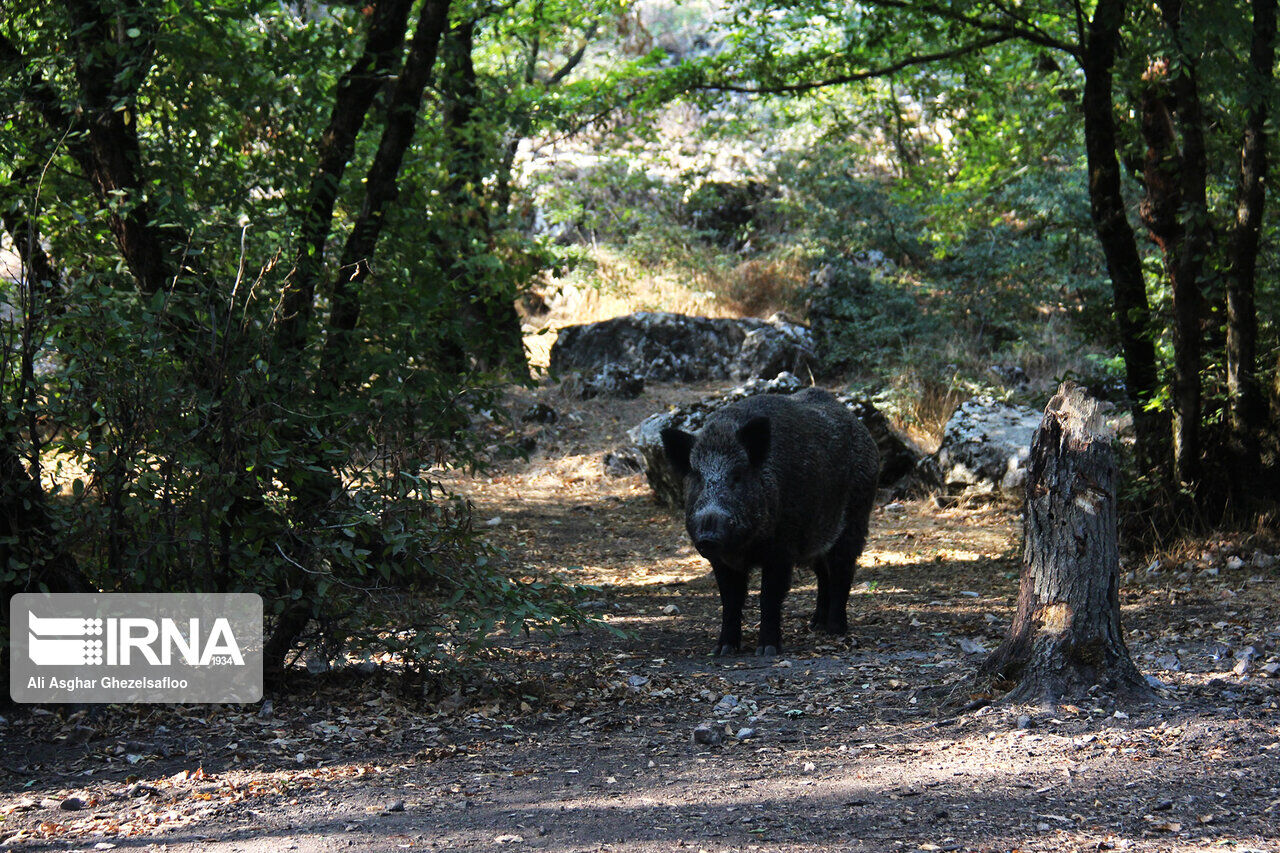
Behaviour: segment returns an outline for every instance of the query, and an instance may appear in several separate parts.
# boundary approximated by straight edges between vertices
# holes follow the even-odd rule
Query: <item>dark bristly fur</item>
[[[761,620],[757,654],[772,655],[781,651],[781,610],[795,564],[810,564],[817,575],[818,592],[812,627],[841,635],[847,631],[847,601],[856,563],[864,546],[875,493],[879,462],[876,446],[865,426],[828,392],[812,388],[790,396],[770,394],[747,398],[714,414],[696,436],[673,428],[662,431],[663,446],[673,467],[685,476],[686,527],[696,547],[711,563],[722,599],[722,626],[715,654],[735,653],[740,648],[742,612],[751,567],[761,566]]]

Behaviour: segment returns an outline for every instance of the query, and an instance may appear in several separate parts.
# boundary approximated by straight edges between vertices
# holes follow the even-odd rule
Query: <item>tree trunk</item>
[[[1088,162],[1091,212],[1113,285],[1113,302],[1126,370],[1126,386],[1134,418],[1139,466],[1146,471],[1164,471],[1167,453],[1167,438],[1162,415],[1148,410],[1146,405],[1156,397],[1158,384],[1152,322],[1139,253],[1121,190],[1121,172],[1117,157],[1117,134],[1113,109],[1113,69],[1126,9],[1125,0],[1100,0],[1089,24],[1087,42],[1080,59],[1085,78],[1082,101]]]
[[[350,361],[350,345],[361,311],[361,287],[372,271],[372,260],[383,225],[386,206],[395,199],[403,158],[411,143],[421,107],[423,92],[432,75],[442,34],[447,26],[450,0],[425,0],[406,61],[388,103],[384,128],[378,149],[366,177],[364,198],[360,212],[345,245],[333,287],[329,329],[322,360],[322,375],[341,386],[338,374]]]
[[[473,356],[485,366],[510,368],[516,374],[528,375],[519,317],[516,311],[514,295],[500,278],[495,281],[476,261],[491,252],[493,243],[490,203],[485,186],[491,156],[483,125],[487,121],[473,60],[475,21],[458,23],[449,33],[442,48],[443,65],[441,79],[444,130],[451,174],[447,194],[456,212],[438,237],[442,269],[456,299],[461,300],[460,312],[469,328],[470,341],[450,355],[453,370],[465,370],[465,362]]]
[[[1005,642],[983,663],[979,675],[1017,681],[1007,700],[1050,704],[1081,696],[1097,685],[1112,694],[1135,699],[1150,698],[1150,689],[1129,656],[1120,628],[1116,507],[1117,467],[1112,445],[1112,431],[1104,422],[1097,403],[1078,386],[1066,381],[1048,405],[1033,443],[1028,472],[1023,562],[1017,610]]]
[[[1181,53],[1152,60],[1143,76],[1142,133],[1148,146],[1144,166],[1146,196],[1142,205],[1143,217],[1155,242],[1161,248],[1172,295],[1173,327],[1173,471],[1176,482],[1192,486],[1199,480],[1201,451],[1202,271],[1208,248],[1207,159],[1203,117],[1194,58]],[[1182,0],[1160,0],[1158,5],[1174,46],[1182,43]]]
[[[328,126],[318,142],[317,163],[303,208],[293,267],[282,300],[277,339],[286,357],[299,355],[308,343],[307,325],[311,317],[316,286],[323,268],[324,250],[332,225],[333,214],[343,174],[355,150],[356,141],[375,96],[391,74],[400,59],[412,0],[379,0],[373,6],[370,26],[362,54],[338,82]]]
[[[1277,25],[1277,0],[1252,0],[1253,13],[1248,108],[1241,149],[1241,165],[1238,184],[1236,220],[1231,234],[1229,262],[1226,278],[1227,314],[1227,338],[1226,351],[1232,485],[1237,501],[1247,503],[1251,497],[1260,463],[1259,440],[1265,426],[1265,412],[1257,374],[1257,319],[1255,303],[1255,279],[1266,193],[1265,183],[1268,167],[1268,105],[1272,87]]]

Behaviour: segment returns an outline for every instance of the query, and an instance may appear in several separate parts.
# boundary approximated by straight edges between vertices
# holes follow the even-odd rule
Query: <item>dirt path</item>
[[[513,559],[601,587],[592,607],[627,636],[597,630],[546,640],[521,639],[485,679],[432,702],[405,699],[385,675],[331,679],[260,708],[116,708],[68,717],[43,711],[12,716],[1,725],[0,843],[19,849],[314,850],[701,850],[1280,851],[1280,694],[1262,669],[1280,647],[1280,613],[1273,601],[1277,573],[1226,545],[1171,569],[1136,568],[1122,592],[1131,646],[1142,667],[1166,685],[1159,707],[1117,709],[1104,702],[1049,708],[1004,708],[963,692],[965,680],[1006,629],[1016,584],[1017,518],[1007,510],[978,507],[941,510],[924,501],[878,508],[850,607],[851,635],[835,641],[804,628],[814,592],[813,578],[800,574],[787,606],[782,659],[709,658],[719,610],[714,584],[673,516],[653,504],[641,476],[610,478],[601,472],[600,455],[623,441],[624,430],[667,401],[696,396],[702,389],[654,389],[638,402],[577,401],[547,396],[560,417],[555,425],[522,427],[539,445],[531,461],[505,464],[481,479],[454,478]],[[704,723],[723,733],[719,745],[695,744],[692,731]],[[937,701],[947,694],[971,709],[943,716]],[[1236,656],[1251,646],[1256,655],[1239,674]]]

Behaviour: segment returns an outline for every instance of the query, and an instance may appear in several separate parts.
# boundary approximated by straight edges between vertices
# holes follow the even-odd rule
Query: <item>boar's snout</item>
[[[697,550],[708,559],[721,554],[729,543],[731,538],[731,519],[727,513],[717,508],[710,508],[697,513],[690,519],[689,528],[690,535]]]

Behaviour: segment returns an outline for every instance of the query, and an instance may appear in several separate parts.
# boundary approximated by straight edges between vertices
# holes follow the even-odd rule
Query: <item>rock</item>
[[[1017,728],[1021,730],[1027,730],[1033,728],[1035,724],[1034,719],[1028,715],[1022,715],[1017,718],[1016,723]]]
[[[405,812],[405,801],[398,799],[386,805],[384,811],[390,813]]]
[[[727,694],[721,698],[713,708],[713,713],[722,715],[731,713],[737,708],[740,703],[737,697],[731,694]]]
[[[771,379],[784,371],[798,372],[813,363],[813,339],[808,329],[778,314],[767,320],[696,317],[666,312],[640,312],[595,323],[568,326],[561,329],[551,351],[550,365],[552,372],[563,375],[577,370],[584,378],[584,386],[599,384],[594,380],[610,365],[654,382],[760,378]]]
[[[1242,569],[1245,564],[1243,559],[1239,556],[1233,555],[1227,559],[1225,565],[1228,570],[1235,571]]]
[[[555,409],[545,403],[539,402],[529,407],[521,416],[521,420],[525,422],[549,424],[553,424],[557,422],[559,417]]]
[[[888,489],[891,496],[896,498],[916,495],[939,484],[938,475],[931,462],[911,440],[893,428],[886,416],[869,401],[849,395],[838,395],[838,399],[851,409],[869,430],[876,444],[880,459],[879,489]]]
[[[628,366],[606,363],[596,372],[583,379],[579,395],[584,400],[600,396],[621,399],[634,399],[643,393],[645,386],[645,379],[643,374]]]
[[[693,731],[693,743],[698,744],[711,746],[715,746],[722,743],[724,736],[724,730],[716,725],[708,723],[704,723],[697,726]]]
[[[752,380],[725,393],[650,416],[629,431],[628,435],[641,454],[647,479],[659,503],[677,509],[683,506],[683,485],[680,477],[669,466],[661,441],[661,431],[669,426],[696,433],[709,415],[734,402],[756,394],[769,393],[791,394],[808,385],[790,372],[784,372],[769,380]],[[891,494],[900,495],[935,482],[926,464],[927,459],[909,440],[894,430],[885,416],[868,401],[847,395],[837,397],[863,421],[876,442],[881,462],[880,487],[889,489]]]
[[[741,741],[753,738],[757,736],[757,732],[756,729],[748,727],[740,727],[735,735],[736,739]]]
[[[618,478],[629,476],[644,471],[644,465],[638,449],[633,449],[606,452],[602,458],[602,465],[604,472],[607,476]]]
[[[639,688],[649,683],[650,678],[642,675],[632,675],[628,677],[628,685],[633,688]]]
[[[989,397],[979,397],[961,404],[946,425],[942,442],[934,457],[943,488],[950,494],[973,495],[999,494],[1021,500],[1026,465],[1035,431],[1043,418],[1041,413],[1028,407],[1000,403]]]
[[[66,811],[78,811],[85,808],[85,803],[80,797],[70,796],[61,801],[59,805],[60,809]]]
[[[669,604],[663,607],[662,612],[665,615],[671,616],[680,614],[680,608],[675,604]]]
[[[1261,672],[1267,676],[1274,678],[1280,675],[1280,661],[1271,661],[1261,667]]]

